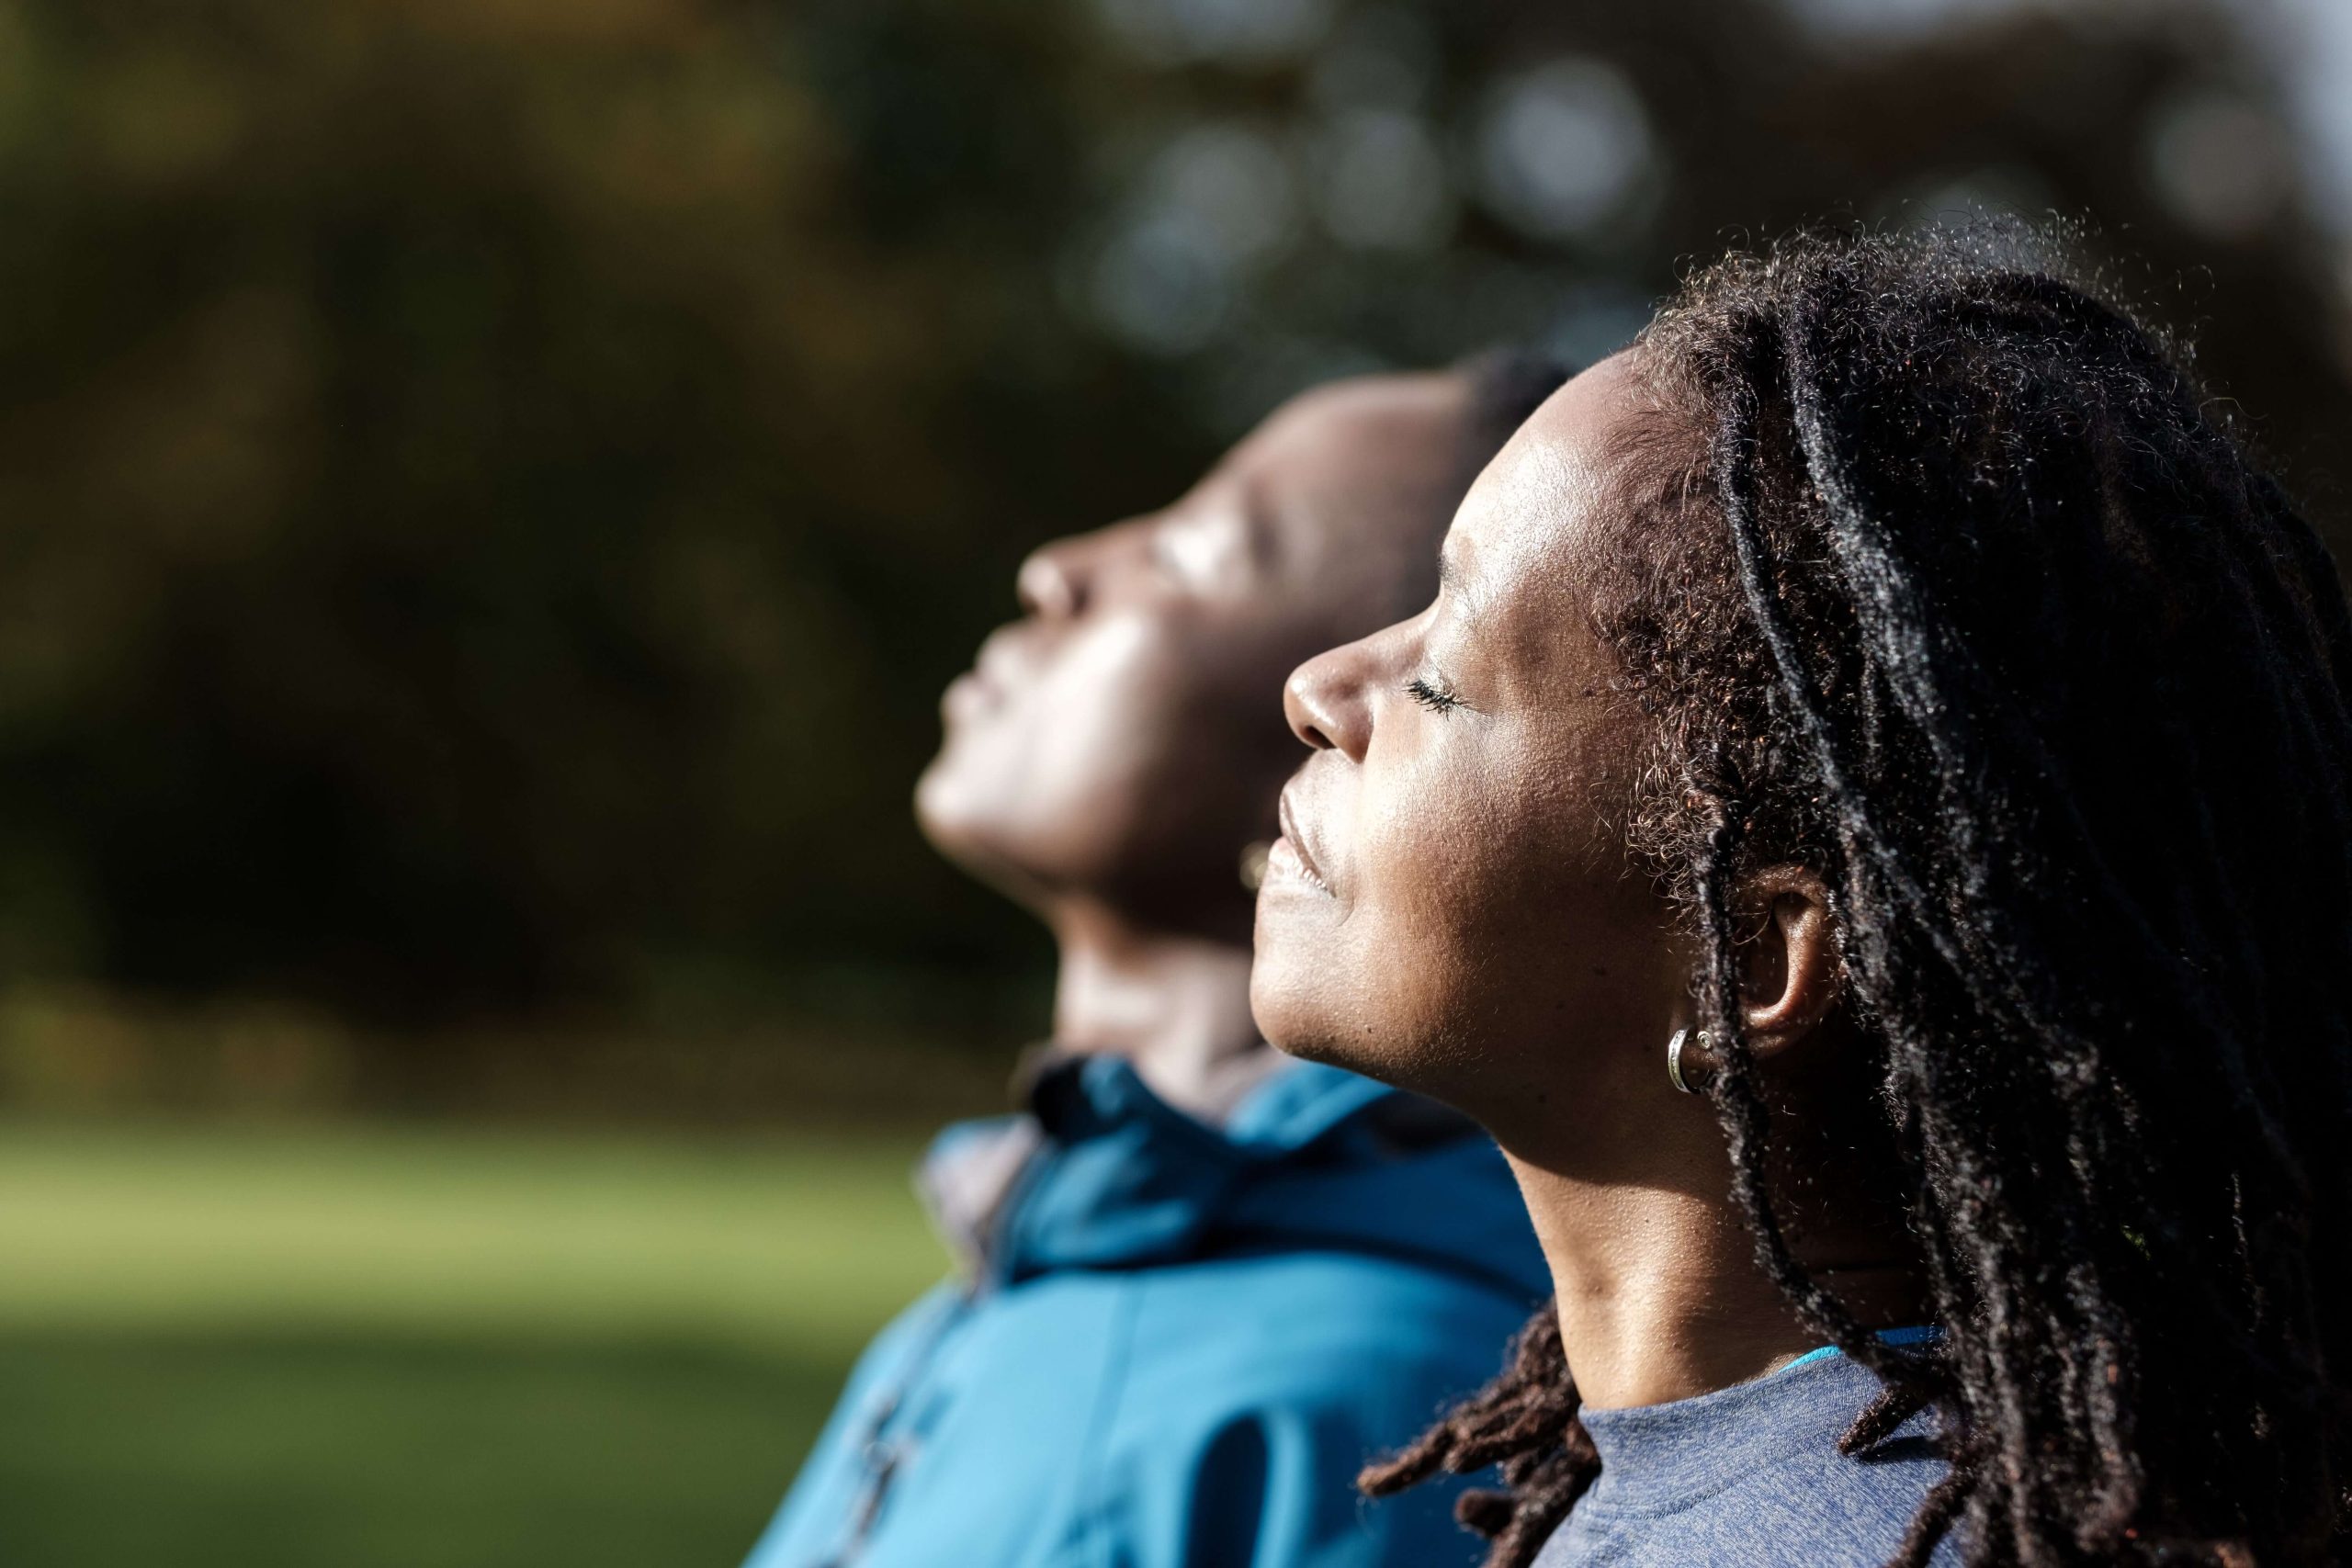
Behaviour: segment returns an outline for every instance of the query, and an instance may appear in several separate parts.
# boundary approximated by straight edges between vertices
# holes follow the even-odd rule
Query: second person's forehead
[[[1470,435],[1470,406],[1457,373],[1374,377],[1310,393],[1266,432],[1268,438],[1237,452],[1238,464],[1292,494],[1361,503],[1410,492],[1415,495],[1466,481]]]
[[[1466,400],[1453,373],[1366,376],[1314,389],[1293,399],[1234,449],[1226,467],[1285,485],[1351,493],[1405,481],[1425,482],[1457,458],[1464,433]]]

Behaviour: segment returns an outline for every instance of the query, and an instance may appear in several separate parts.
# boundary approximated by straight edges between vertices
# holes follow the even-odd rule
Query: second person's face
[[[1555,1129],[1576,1118],[1562,1097],[1623,1104],[1615,1085],[1658,1076],[1655,1051],[1687,1002],[1687,962],[1663,899],[1628,857],[1624,824],[1644,736],[1639,710],[1618,689],[1616,663],[1595,629],[1598,585],[1628,539],[1619,433],[1645,412],[1639,385],[1623,355],[1583,373],[1537,412],[1470,491],[1445,541],[1443,581],[1434,604],[1419,616],[1313,660],[1295,672],[1285,694],[1291,726],[1315,751],[1283,795],[1282,828],[1258,907],[1253,1005],[1266,1037],[1286,1050],[1425,1090],[1479,1117],[1510,1145],[1514,1127]]]
[[[1427,593],[1438,538],[1468,479],[1472,388],[1464,375],[1359,377],[1294,399],[1184,496],[1161,512],[1041,547],[1020,573],[1023,617],[989,637],[972,671],[951,686],[944,702],[945,742],[918,790],[919,817],[933,840],[956,860],[1038,908],[1072,896],[1102,900],[1175,927],[1235,940],[1246,933],[1250,910],[1237,871],[1245,844],[1272,837],[1274,795],[1295,758],[1280,710],[1281,682],[1302,656],[1378,624]]]

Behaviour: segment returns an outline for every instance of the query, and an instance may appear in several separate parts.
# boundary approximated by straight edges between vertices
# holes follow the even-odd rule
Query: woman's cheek
[[[1367,880],[1370,897],[1359,913],[1376,917],[1365,925],[1379,933],[1376,958],[1428,976],[1452,976],[1483,963],[1480,949],[1491,927],[1509,913],[1498,907],[1493,878],[1508,859],[1509,844],[1491,831],[1496,822],[1469,780],[1450,779],[1425,767],[1413,781],[1415,788],[1382,799],[1368,831],[1376,847]]]

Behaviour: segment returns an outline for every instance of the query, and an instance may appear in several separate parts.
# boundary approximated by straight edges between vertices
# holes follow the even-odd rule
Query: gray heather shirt
[[[1947,1467],[1928,1447],[1937,1418],[1923,1412],[1864,1458],[1839,1454],[1837,1440],[1879,1389],[1876,1376],[1834,1350],[1802,1359],[1774,1374],[1691,1399],[1659,1405],[1585,1412],[1584,1420],[1602,1458],[1602,1473],[1536,1558],[1535,1568],[1879,1568],[1892,1557],[1922,1499]],[[1931,1559],[1937,1568],[1960,1568],[1959,1543],[1949,1535]]]

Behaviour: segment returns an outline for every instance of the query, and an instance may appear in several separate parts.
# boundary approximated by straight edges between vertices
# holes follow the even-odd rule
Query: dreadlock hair
[[[1630,836],[1679,902],[1702,954],[1697,1011],[1720,1062],[1708,1081],[1760,1263],[1813,1332],[1879,1374],[1883,1388],[1841,1444],[1859,1454],[1932,1404],[1950,1462],[1894,1560],[1919,1565],[1952,1529],[1972,1563],[2320,1563],[2346,1555],[2346,1343],[2352,1327],[2352,626],[2333,563],[2310,525],[2220,423],[2170,349],[2120,307],[2022,252],[2017,236],[1807,236],[1693,276],[1633,350],[1684,458],[1645,500],[1655,513],[1600,617],[1653,740]],[[1878,1342],[1792,1258],[1770,1165],[1774,1133],[1736,1002],[1733,909],[1745,874],[1793,861],[1823,876],[1842,944],[1845,1005],[1869,1063],[1939,1339],[1921,1353]],[[1548,1309],[1524,1334],[1503,1377],[1363,1483],[1374,1494],[1500,1462],[1507,1491],[1466,1497],[1463,1519],[1492,1540],[1489,1568],[1523,1568],[1600,1471]]]

